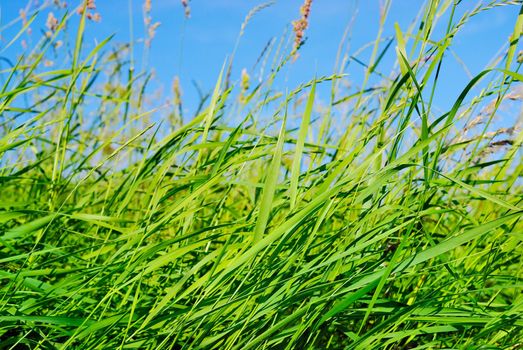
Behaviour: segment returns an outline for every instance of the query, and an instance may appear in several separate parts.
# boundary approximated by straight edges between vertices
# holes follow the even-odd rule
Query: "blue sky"
[[[197,93],[191,82],[195,81],[206,91],[211,91],[224,61],[232,52],[242,23],[250,9],[265,2],[257,0],[190,0],[192,16],[186,20],[180,0],[152,0],[152,21],[162,23],[158,29],[149,54],[146,68],[156,70],[155,86],[164,85],[167,92],[174,76],[180,76],[187,110],[193,109],[197,101]],[[354,26],[350,36],[350,53],[354,53],[362,46],[376,38],[379,16],[379,0],[314,0],[309,27],[306,34],[307,40],[297,61],[286,66],[278,83],[280,89],[291,88],[316,76],[332,74],[338,46],[345,28],[351,19],[356,14]],[[456,38],[453,47],[456,53],[466,64],[472,74],[479,73],[507,41],[513,29],[518,12],[518,6],[503,6],[479,15],[468,24]],[[256,14],[247,27],[236,54],[231,79],[238,79],[242,69],[252,67],[268,40],[280,38],[285,31],[290,29],[290,23],[299,17],[299,9],[303,0],[277,0],[273,5]],[[91,44],[115,33],[113,43],[124,43],[130,39],[130,20],[133,25],[135,39],[143,38],[145,30],[143,25],[142,0],[97,0],[97,6],[102,18],[101,23],[90,23],[86,44]],[[437,102],[445,108],[446,101],[455,99],[468,80],[467,73],[450,54],[442,75],[442,82],[447,88],[439,92]],[[416,16],[424,1],[418,0],[394,0],[392,4],[388,19],[385,25],[384,37],[392,36],[394,32],[394,22],[398,22],[402,29],[406,29]],[[26,1],[0,0],[1,27],[18,16],[19,8],[25,5]],[[349,79],[356,81],[361,78],[363,67],[353,64],[348,68]],[[459,14],[470,9],[479,2],[466,0],[459,6]],[[138,42],[135,53],[137,61],[141,61],[143,44]],[[32,35],[38,35],[39,28],[43,28],[43,22],[35,22]],[[14,28],[9,28],[2,33],[4,40],[14,33]],[[364,62],[371,51],[366,49],[361,56]],[[2,55],[12,55],[19,49],[14,48]],[[80,3],[69,0],[70,5]],[[443,29],[443,20],[439,28]]]

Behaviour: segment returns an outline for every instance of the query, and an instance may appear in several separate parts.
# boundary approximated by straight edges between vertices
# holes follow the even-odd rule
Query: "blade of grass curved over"
[[[291,170],[290,187],[289,191],[290,201],[290,210],[294,209],[297,199],[299,176],[301,172],[301,163],[305,141],[309,128],[310,120],[313,108],[316,88],[316,80],[314,80],[311,89],[303,115],[300,126],[298,138],[296,142],[296,147]]]

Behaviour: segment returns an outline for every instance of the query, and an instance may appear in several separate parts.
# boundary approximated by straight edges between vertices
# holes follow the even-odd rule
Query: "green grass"
[[[1,72],[0,143],[0,348],[11,349],[381,349],[517,349],[523,346],[523,279],[522,132],[496,128],[495,116],[509,105],[514,127],[521,127],[521,113],[513,95],[522,79],[516,50],[523,28],[522,12],[500,59],[469,81],[448,111],[440,111],[433,103],[434,93],[445,87],[437,76],[449,58],[455,35],[476,15],[497,6],[511,6],[516,13],[522,6],[512,1],[494,1],[456,18],[454,1],[430,1],[420,12],[424,27],[396,28],[394,38],[384,38],[380,28],[362,84],[349,93],[342,88],[346,60],[341,52],[333,76],[314,78],[289,92],[276,90],[274,83],[282,66],[292,64],[290,41],[272,42],[261,62],[273,63],[268,76],[237,99],[234,81],[229,82],[226,63],[206,106],[192,117],[181,115],[179,106],[146,101],[150,74],[131,70],[128,51],[112,49],[110,38],[88,51],[84,46],[85,14],[71,34],[71,56],[67,67],[45,67],[44,60],[67,28],[63,26]],[[382,57],[396,45],[397,70],[382,71]],[[331,85],[329,102],[320,104],[317,90]],[[434,35],[436,25],[447,29],[443,34]],[[386,25],[387,2],[380,25]]]

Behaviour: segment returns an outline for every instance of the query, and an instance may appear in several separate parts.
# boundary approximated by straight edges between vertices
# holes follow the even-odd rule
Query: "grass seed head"
[[[46,23],[46,27],[52,32],[55,32],[58,26],[58,21],[54,15],[52,11],[48,15]]]
[[[245,96],[250,86],[250,77],[246,69],[244,68],[241,73],[240,88],[240,94],[239,98],[241,103],[245,103]]]
[[[173,80],[172,87],[173,97],[173,101],[174,105],[179,106],[182,104],[182,92],[179,78],[177,75]]]
[[[67,7],[67,3],[66,1],[60,2],[60,0],[53,0],[53,3],[56,7],[61,8],[65,8]]]
[[[95,0],[86,0],[83,6],[79,6],[76,11],[78,15],[83,15],[84,11],[86,11],[87,9],[86,18],[95,22],[99,22],[101,21],[101,17],[100,13],[88,11],[91,10],[96,10],[96,7]]]
[[[52,11],[48,15],[46,22],[46,26],[48,30],[45,33],[46,38],[51,38],[52,34],[57,30],[58,26],[58,21],[54,15]]]
[[[292,54],[296,59],[297,56],[297,52],[300,47],[303,43],[303,39],[305,34],[305,30],[307,29],[309,22],[310,11],[311,11],[312,0],[305,0],[303,4],[300,9],[301,17],[299,20],[293,21],[293,29],[295,37],[293,49]]]
[[[26,26],[28,22],[27,15],[27,10],[25,9],[20,9],[19,12],[20,19],[22,20],[22,25],[25,26]],[[29,36],[32,32],[32,29],[30,28],[31,27],[27,28],[27,33]]]
[[[154,38],[156,34],[156,30],[160,25],[162,23],[158,22],[155,22],[155,23],[148,26],[147,31],[148,36],[146,40],[145,41],[145,45],[148,47],[152,46],[151,45],[151,43]]]
[[[262,10],[274,4],[274,0],[270,2],[264,3],[257,6],[250,10],[246,17],[245,18],[241,26],[240,33],[239,35],[242,36],[244,33],[246,27],[249,22],[254,16],[255,15]]]
[[[101,15],[97,12],[93,13],[87,13],[86,16],[89,20],[91,20],[95,22],[100,22],[101,20]]]
[[[523,84],[520,84],[514,88],[506,95],[505,95],[504,99],[515,101],[523,100]]]
[[[187,0],[181,0],[181,3],[184,9],[185,17],[188,18],[190,17],[191,13],[190,7],[189,5],[189,1]]]
[[[19,11],[19,15],[22,21],[22,24],[25,26],[27,23],[27,13],[25,9],[20,9]]]
[[[150,12],[152,7],[151,0],[145,0],[143,7],[145,13],[149,13]]]

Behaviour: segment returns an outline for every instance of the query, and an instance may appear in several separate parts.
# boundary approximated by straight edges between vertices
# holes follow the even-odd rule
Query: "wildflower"
[[[296,58],[296,54],[299,48],[303,43],[304,33],[308,26],[310,13],[312,2],[312,0],[305,0],[303,4],[300,9],[301,17],[300,19],[292,22],[293,26],[293,30],[295,35],[294,46],[292,51],[292,55]]]

